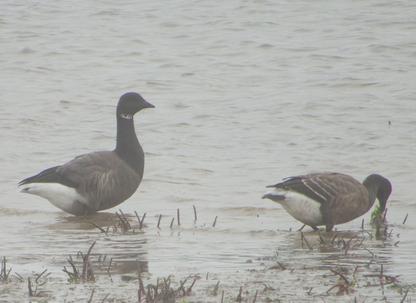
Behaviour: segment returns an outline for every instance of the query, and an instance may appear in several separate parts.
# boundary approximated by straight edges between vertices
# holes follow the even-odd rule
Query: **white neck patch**
[[[120,114],[121,117],[125,119],[129,119],[127,120],[133,119],[133,115],[127,114]]]

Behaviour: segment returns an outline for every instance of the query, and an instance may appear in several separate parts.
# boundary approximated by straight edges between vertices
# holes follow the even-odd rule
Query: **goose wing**
[[[303,175],[286,178],[284,182],[269,186],[267,187],[273,187],[296,192],[304,195],[322,204],[326,204],[336,196],[341,193],[334,181],[336,181],[339,174],[331,173],[317,173],[315,174]]]
[[[318,173],[308,175],[301,179],[303,186],[299,185],[299,186],[303,191],[302,193],[322,203],[321,210],[324,221],[331,224],[341,224],[352,220],[360,216],[366,212],[367,208],[368,193],[365,187],[359,182],[353,178],[347,175],[338,173]]]
[[[78,157],[60,168],[59,173],[64,175],[67,178],[78,184],[77,192],[86,198],[87,204],[90,208],[98,211],[113,207],[121,203],[130,197],[136,190],[141,182],[142,176],[138,174],[122,160],[118,156],[115,152],[104,151],[102,152],[95,152]]]

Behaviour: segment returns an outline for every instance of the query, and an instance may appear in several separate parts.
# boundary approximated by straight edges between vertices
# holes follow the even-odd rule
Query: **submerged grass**
[[[48,270],[44,270],[35,280],[34,285],[32,283],[30,277],[28,277],[28,283],[29,297],[47,297],[50,292],[51,294],[51,291],[49,291],[38,289],[38,287],[40,288],[46,284],[47,283],[47,279],[46,279],[51,273],[44,275],[47,271]]]
[[[8,271],[7,268],[7,264],[6,257],[3,257],[2,263],[1,263],[0,280],[2,282],[7,282],[9,281],[10,273],[12,269],[11,267]]]
[[[289,248],[287,253],[278,254],[269,258],[273,264],[265,265],[263,270],[249,270],[216,279],[214,284],[210,281],[208,272],[204,284],[199,275],[189,276],[182,280],[174,279],[173,275],[163,278],[158,278],[152,283],[144,282],[151,280],[151,275],[137,263],[137,273],[134,279],[121,277],[122,285],[128,285],[135,290],[130,293],[117,291],[120,287],[114,279],[117,275],[113,270],[113,259],[103,254],[92,254],[96,241],[91,244],[85,254],[79,251],[74,259],[71,255],[67,260],[70,268],[64,267],[63,271],[68,277],[68,287],[79,285],[90,285],[88,297],[82,302],[137,302],[141,303],[208,302],[269,302],[292,301],[306,302],[311,300],[338,301],[343,297],[345,302],[362,302],[370,290],[374,294],[376,289],[379,293],[379,300],[388,301],[385,292],[389,289],[396,294],[394,298],[402,302],[411,302],[411,297],[415,295],[415,285],[409,285],[400,281],[400,277],[389,274],[386,260],[377,257],[372,250],[379,245],[397,247],[397,243],[391,244],[392,230],[388,231],[385,212],[374,216],[372,232],[363,230],[355,233],[341,232],[322,233],[318,231],[311,232],[289,231],[290,235],[300,233],[296,237],[299,248]],[[101,234],[117,236],[136,235],[133,223],[121,210],[114,219],[110,217],[112,224],[104,227],[91,222]],[[45,271],[35,278],[27,277],[29,297],[54,297],[54,291],[46,290],[50,274]],[[17,283],[23,282],[24,278],[17,274],[11,276],[12,269],[8,267],[6,257],[2,258],[0,280],[3,284],[12,282]],[[107,274],[110,284],[99,281],[97,274]],[[135,211],[139,226],[142,230],[146,213],[140,218]],[[79,302],[74,294],[74,299],[68,298],[68,302]],[[156,227],[160,231],[161,214]],[[194,206],[194,223],[197,219],[196,210]],[[179,209],[177,215],[178,226],[180,226]],[[8,290],[0,289],[0,295]],[[93,257],[98,259],[92,263]],[[216,224],[216,216],[213,226]]]
[[[95,281],[95,277],[93,268],[90,261],[90,255],[92,248],[95,246],[96,242],[95,240],[92,245],[90,247],[86,255],[83,255],[83,253],[79,251],[77,255],[77,257],[81,257],[82,259],[82,271],[80,272],[75,265],[71,255],[68,260],[72,268],[72,272],[71,272],[65,267],[64,266],[63,272],[64,272],[69,276],[69,280],[67,280],[71,283],[78,283],[93,282]]]

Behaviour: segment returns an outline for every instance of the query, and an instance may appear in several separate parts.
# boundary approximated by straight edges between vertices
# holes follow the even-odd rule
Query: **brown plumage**
[[[379,200],[381,210],[384,211],[387,200],[391,192],[391,184],[387,179],[379,175],[375,174],[369,176],[364,180],[362,184],[353,178],[347,175],[338,173],[315,173],[306,175],[287,178],[284,182],[269,186],[275,189],[274,191],[263,196],[263,198],[267,198],[282,205],[284,209],[296,219],[317,230],[317,226],[326,225],[326,231],[331,231],[334,225],[348,222],[366,213],[373,205],[376,198]]]

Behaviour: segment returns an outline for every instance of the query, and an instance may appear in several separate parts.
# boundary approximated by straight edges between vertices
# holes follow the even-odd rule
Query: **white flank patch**
[[[84,198],[77,193],[75,189],[58,183],[31,183],[23,186],[21,192],[40,196],[48,200],[55,206],[67,212],[71,210],[74,202],[77,201],[86,204],[85,198]]]
[[[279,188],[270,193],[286,197],[284,198],[286,199],[276,202],[282,205],[282,206],[291,216],[305,224],[310,226],[314,226],[325,225],[322,221],[322,215],[320,211],[320,203],[301,194],[291,191],[289,191]]]

